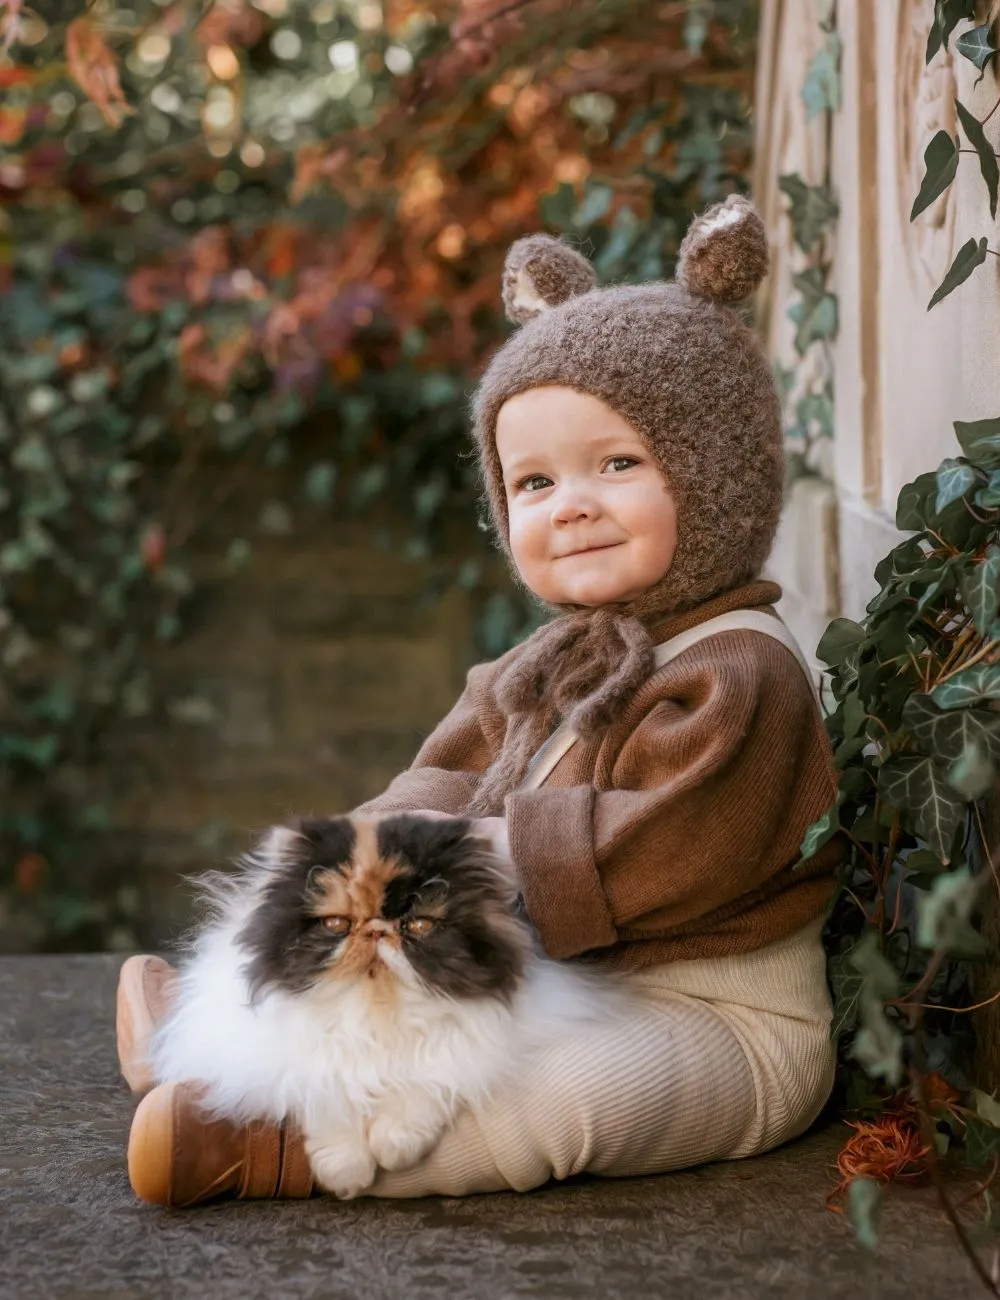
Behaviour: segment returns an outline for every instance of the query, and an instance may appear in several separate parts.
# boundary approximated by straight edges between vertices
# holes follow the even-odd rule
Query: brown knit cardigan
[[[586,956],[615,968],[632,969],[674,960],[748,952],[793,933],[826,909],[841,851],[833,841],[805,863],[798,857],[803,831],[831,804],[837,788],[828,739],[810,685],[792,654],[776,640],[751,631],[730,631],[710,636],[652,674],[609,728],[571,748],[539,790],[508,794],[505,808],[511,847],[527,910],[550,957]],[[508,720],[496,705],[492,685],[520,647],[495,661],[471,668],[461,699],[423,744],[412,765],[361,813],[429,809],[461,816],[474,796],[480,778],[502,747]],[[781,593],[774,584],[757,580],[656,624],[653,639],[659,642],[729,610],[769,608]]]

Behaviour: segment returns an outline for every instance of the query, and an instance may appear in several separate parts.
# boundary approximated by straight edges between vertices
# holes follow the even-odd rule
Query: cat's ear
[[[300,861],[309,846],[309,839],[298,827],[286,825],[277,825],[270,828],[264,833],[253,850],[253,857],[262,866],[268,869],[280,870]]]

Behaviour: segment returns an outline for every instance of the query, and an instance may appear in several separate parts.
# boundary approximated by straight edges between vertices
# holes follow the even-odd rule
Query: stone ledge
[[[117,1074],[113,1038],[113,991],[120,958],[108,956],[0,957],[0,1297],[102,1297],[182,1300],[315,1297],[319,1300],[434,1300],[504,1300],[522,1296],[636,1300],[648,1296],[687,1300],[853,1300],[862,1293],[884,1300],[933,1300],[977,1294],[972,1273],[943,1222],[930,1189],[900,1191],[888,1201],[883,1226],[883,1254],[872,1260],[857,1246],[846,1223],[823,1208],[842,1128],[828,1127],[765,1157],[636,1180],[576,1180],[532,1193],[406,1202],[227,1203],[186,1212],[164,1212],[136,1203],[126,1182],[124,1148],[132,1104]]]

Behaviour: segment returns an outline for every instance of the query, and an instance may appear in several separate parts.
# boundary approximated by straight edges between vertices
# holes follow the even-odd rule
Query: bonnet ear
[[[542,233],[517,240],[509,249],[505,262],[502,287],[503,300],[507,318],[522,325],[545,310],[592,289],[596,282],[595,272],[586,258],[559,240]]]
[[[692,223],[681,245],[676,274],[677,284],[692,294],[723,304],[740,303],[754,291],[767,273],[769,257],[766,231],[760,216],[749,200],[739,195],[731,195],[725,201],[710,208]]]

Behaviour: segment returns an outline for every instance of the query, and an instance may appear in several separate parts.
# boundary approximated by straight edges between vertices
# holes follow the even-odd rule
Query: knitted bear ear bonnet
[[[632,425],[655,456],[675,497],[679,543],[670,571],[647,602],[659,614],[686,608],[757,576],[770,550],[781,509],[784,463],[780,409],[768,363],[751,331],[728,306],[746,300],[767,273],[768,253],[764,225],[749,200],[735,194],[694,220],[681,246],[675,282],[597,289],[592,266],[579,253],[554,238],[539,234],[519,240],[509,249],[503,277],[503,296],[508,317],[522,325],[493,358],[480,383],[473,408],[474,428],[489,508],[499,541],[507,549],[507,508],[495,438],[497,415],[506,400],[532,387],[561,384],[602,399]]]
[[[546,234],[518,240],[509,250],[502,279],[507,315],[521,326],[494,355],[480,383],[473,406],[473,427],[489,510],[497,537],[509,557],[507,505],[495,436],[502,403],[529,388],[559,384],[603,400],[631,424],[656,458],[675,501],[678,543],[669,571],[633,601],[595,608],[555,607],[560,616],[538,629],[507,663],[494,682],[495,699],[510,721],[502,752],[486,773],[468,811],[486,816],[501,811],[505,794],[518,787],[532,755],[560,716],[582,736],[595,733],[613,721],[654,666],[650,627],[665,615],[691,607],[757,576],[770,550],[781,509],[784,463],[780,409],[769,366],[751,331],[730,307],[743,301],[767,274],[768,254],[764,225],[749,200],[735,194],[694,220],[681,246],[675,281],[596,289],[593,268],[578,252]]]

